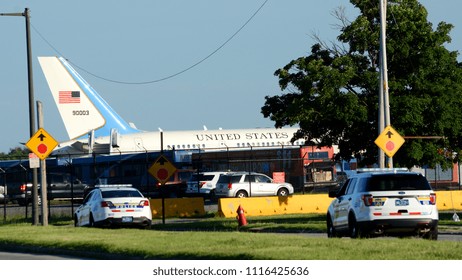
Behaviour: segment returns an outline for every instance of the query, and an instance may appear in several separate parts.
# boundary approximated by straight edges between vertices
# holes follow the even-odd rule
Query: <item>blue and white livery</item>
[[[107,102],[86,82],[64,58],[59,57],[38,57],[40,64],[64,124],[70,140],[59,144],[52,155],[87,154],[94,152],[111,154],[116,153],[121,153],[169,150],[193,150],[241,148],[262,148],[297,146],[305,144],[303,139],[292,142],[293,135],[299,128],[263,128],[247,129],[217,130],[168,131],[162,132],[158,131],[150,132],[140,130],[127,122],[111,108]]]

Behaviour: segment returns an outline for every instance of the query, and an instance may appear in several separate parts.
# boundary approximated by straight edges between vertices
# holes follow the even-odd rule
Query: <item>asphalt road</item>
[[[8,252],[0,251],[0,260],[84,260],[84,259],[71,256],[54,255],[42,254],[23,253],[13,252]]]

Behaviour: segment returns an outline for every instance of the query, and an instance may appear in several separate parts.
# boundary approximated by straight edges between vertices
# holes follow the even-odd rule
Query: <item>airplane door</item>
[[[134,139],[135,143],[136,151],[146,151],[145,147],[144,146],[142,138],[136,138]]]

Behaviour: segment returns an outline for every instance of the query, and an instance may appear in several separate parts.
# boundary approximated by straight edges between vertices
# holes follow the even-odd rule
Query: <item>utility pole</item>
[[[46,159],[41,159],[40,161],[41,183],[41,220],[42,226],[48,226],[48,208],[47,187],[46,164]],[[43,107],[41,102],[37,101],[38,124],[39,128],[43,128],[44,124],[43,115]]]
[[[26,34],[27,54],[28,76],[29,107],[29,122],[30,138],[34,135],[36,131],[35,124],[35,113],[33,83],[32,58],[31,46],[30,33],[30,13],[28,8],[25,8],[25,11],[22,13],[0,13],[0,16],[21,16],[25,17],[26,27]],[[38,204],[38,178],[37,169],[33,168],[32,170],[33,176],[32,180],[33,185],[32,192],[32,199],[33,225],[38,225],[39,221]],[[26,200],[27,198],[27,192],[26,194]]]
[[[380,61],[380,79],[379,102],[379,120],[378,124],[379,128],[379,135],[383,132],[384,128],[391,125],[390,116],[388,84],[387,64],[386,47],[386,18],[387,0],[380,0],[380,52],[381,56]],[[379,148],[379,167],[384,169],[385,165],[384,159],[385,157],[383,151]],[[392,157],[387,157],[387,168],[393,168],[393,164]]]

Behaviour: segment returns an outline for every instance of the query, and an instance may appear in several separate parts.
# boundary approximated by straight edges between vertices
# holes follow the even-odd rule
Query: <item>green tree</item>
[[[266,96],[262,114],[274,121],[276,127],[299,125],[300,128],[296,137],[304,137],[308,140],[317,140],[320,146],[337,144],[340,150],[338,158],[351,159],[353,155],[359,159],[361,166],[377,163],[378,149],[374,142],[378,135],[378,95],[379,89],[380,0],[349,0],[360,11],[359,16],[352,22],[348,21],[340,8],[335,14],[341,23],[338,42],[329,46],[320,40],[312,46],[310,55],[293,60],[274,74],[278,77],[282,94],[274,96]],[[388,0],[386,38],[391,125],[403,136],[442,136],[442,139],[407,139],[405,143],[394,156],[394,165],[407,167],[440,164],[445,168],[458,159],[462,142],[462,76],[461,65],[457,60],[458,52],[446,50],[445,45],[451,41],[449,34],[453,26],[441,21],[434,30],[432,23],[427,21],[427,10],[416,0]]]
[[[0,160],[4,160],[21,159],[27,159],[30,152],[28,148],[14,147],[16,148],[10,148],[10,150],[8,154],[6,154],[2,152],[0,152]]]

